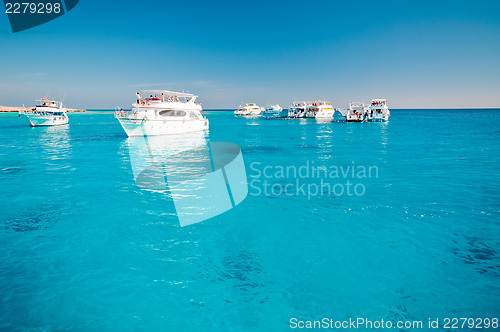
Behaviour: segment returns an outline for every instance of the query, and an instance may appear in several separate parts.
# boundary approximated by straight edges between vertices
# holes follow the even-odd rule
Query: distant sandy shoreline
[[[34,107],[25,107],[27,108],[19,107],[14,107],[0,106],[0,113],[12,113],[21,111],[25,111],[34,110]],[[86,110],[74,109],[67,108],[67,112],[86,112]]]

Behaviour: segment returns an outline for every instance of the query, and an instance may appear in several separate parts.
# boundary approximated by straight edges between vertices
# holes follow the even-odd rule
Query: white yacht
[[[27,111],[20,111],[19,114],[20,117],[25,119],[32,127],[43,126],[51,126],[62,125],[67,124],[69,120],[66,111],[67,110],[62,107],[62,103],[44,98],[36,101],[36,106],[34,109]]]
[[[191,132],[208,129],[209,125],[208,119],[204,118],[201,113],[202,110],[201,103],[195,103],[197,95],[181,92],[177,92],[162,90],[144,90],[143,93],[150,96],[143,100],[142,95],[137,93],[137,101],[133,104],[131,112],[117,111],[115,115],[128,136],[141,136],[173,134]]]
[[[357,102],[351,102],[348,110],[345,116],[347,122],[361,122],[365,120],[368,120],[369,106],[363,103]]]
[[[372,121],[388,121],[389,115],[390,117],[390,112],[388,108],[387,103],[385,99],[373,99],[369,108],[370,108],[370,116],[372,119]]]
[[[306,111],[306,117],[317,118],[333,118],[335,111],[329,102],[319,100],[321,101],[316,101],[312,103],[313,104],[307,106]]]
[[[312,103],[310,102],[301,101],[299,102],[293,102],[289,109],[288,113],[288,117],[291,118],[302,118],[306,117],[306,111],[308,106],[312,105]]]
[[[264,111],[264,108],[258,106],[254,103],[248,103],[246,104],[241,104],[234,112],[235,115],[258,115]]]
[[[263,111],[262,116],[267,117],[276,117],[280,116],[280,115],[283,110],[281,106],[279,105],[271,105],[266,107],[264,113]]]

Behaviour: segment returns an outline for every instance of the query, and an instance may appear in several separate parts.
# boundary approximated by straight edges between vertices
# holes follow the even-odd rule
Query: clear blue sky
[[[346,107],[350,101],[368,101],[372,98],[387,98],[391,108],[500,107],[500,1],[258,1],[109,1],[82,0],[74,9],[56,20],[32,29],[12,34],[6,13],[0,20],[0,105],[15,106],[23,104],[30,105],[40,96],[64,99],[67,107],[99,108],[129,107],[139,89],[184,90],[198,94],[205,108],[235,108],[240,102],[279,103],[286,107],[294,100],[327,99],[337,107]]]

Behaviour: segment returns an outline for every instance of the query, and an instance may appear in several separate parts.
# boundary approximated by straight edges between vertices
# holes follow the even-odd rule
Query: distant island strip
[[[0,113],[7,113],[23,111],[28,111],[33,110],[36,108],[34,107],[16,107],[0,106]],[[86,112],[86,110],[77,109],[73,109],[67,108],[67,112]]]

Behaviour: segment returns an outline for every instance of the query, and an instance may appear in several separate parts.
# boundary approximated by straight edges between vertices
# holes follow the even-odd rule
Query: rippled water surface
[[[130,156],[130,143],[111,114],[70,114],[70,125],[50,128],[31,128],[15,115],[0,115],[0,330],[55,331],[287,330],[291,317],[303,319],[365,317],[370,319],[421,320],[437,317],[500,317],[500,110],[394,110],[389,123],[318,123],[313,120],[271,120],[233,117],[230,113],[208,112],[211,142],[232,142],[241,146],[249,180],[253,180],[247,198],[232,210],[198,224],[180,228],[171,196],[165,191],[144,190],[136,185]],[[280,176],[275,172],[281,168],[311,170],[312,165],[325,168],[370,167],[377,172],[368,177],[331,178],[324,176]],[[347,180],[358,185],[358,194],[338,193]],[[264,193],[264,181],[275,191]],[[320,186],[322,180],[331,186]]]

